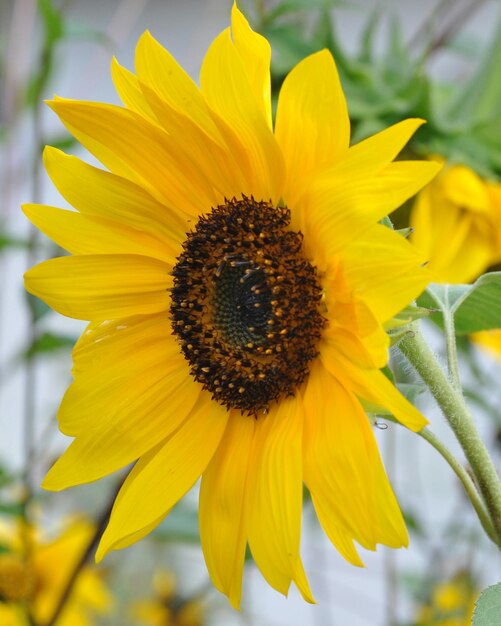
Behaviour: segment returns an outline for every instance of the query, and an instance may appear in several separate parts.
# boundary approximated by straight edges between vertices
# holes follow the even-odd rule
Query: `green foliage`
[[[369,13],[356,52],[352,54],[347,53],[338,34],[336,8],[343,4],[352,8],[352,4],[337,2],[333,0],[284,0],[260,16],[261,31],[269,40],[273,48],[272,77],[275,98],[286,75],[302,58],[325,47],[331,51],[335,59],[346,96],[353,127],[352,138],[354,143],[406,117],[421,117],[429,121],[412,139],[407,150],[423,156],[438,154],[445,156],[450,162],[463,163],[486,178],[501,179],[501,82],[498,75],[501,62],[501,23],[485,47],[454,31],[431,40],[428,36],[409,42],[404,36],[401,24],[396,14],[387,15],[379,4]],[[473,70],[469,79],[448,84],[432,80],[427,67],[429,58],[443,48],[472,60]],[[376,53],[376,37],[385,31],[384,48]]]
[[[26,240],[11,236],[1,231],[0,232],[0,252],[9,248],[27,248],[29,244]]]
[[[75,343],[75,338],[70,336],[57,334],[49,332],[46,332],[41,334],[25,352],[23,355],[24,358],[28,359],[38,355],[52,353],[71,349]]]
[[[440,311],[449,310],[454,317],[456,333],[460,336],[483,330],[489,330],[501,328],[501,272],[493,272],[481,276],[473,285],[450,285],[432,284],[418,300],[418,304],[433,310],[438,308]],[[439,323],[437,316],[432,314],[430,318]]]
[[[481,594],[475,605],[475,608],[472,621],[472,626],[498,626],[501,622],[501,582],[485,589]]]
[[[39,106],[44,88],[53,74],[54,66],[54,54],[56,44],[63,38],[65,31],[65,26],[63,16],[61,11],[57,9],[52,0],[38,0],[38,7],[43,33],[42,44],[38,66],[30,79],[26,94],[26,101],[28,105],[33,108]]]

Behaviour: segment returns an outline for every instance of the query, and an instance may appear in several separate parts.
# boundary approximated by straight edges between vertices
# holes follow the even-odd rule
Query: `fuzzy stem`
[[[462,390],[459,373],[455,329],[454,317],[449,307],[449,300],[447,290],[444,298],[446,299],[445,305],[442,310],[444,325],[446,344],[447,358],[449,378],[454,389],[458,394],[462,394]]]
[[[419,331],[419,327],[416,323],[412,329],[399,343],[399,348],[416,370],[436,400],[461,446],[469,463],[474,479],[482,496],[496,534],[497,544],[501,546],[501,484],[495,468],[484,443],[479,434],[473,418],[466,405],[462,394],[455,390]]]
[[[493,542],[499,545],[497,537],[488,513],[473,481],[468,473],[465,469],[458,461],[447,447],[438,439],[434,433],[427,428],[423,428],[418,434],[437,450],[453,470],[461,482],[476,512],[480,522],[486,533]]]

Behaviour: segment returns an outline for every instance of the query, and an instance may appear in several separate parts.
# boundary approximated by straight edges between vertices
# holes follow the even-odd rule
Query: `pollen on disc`
[[[255,415],[267,410],[271,402],[291,394],[307,378],[309,362],[317,355],[317,345],[325,320],[319,310],[321,290],[315,267],[304,257],[302,250],[302,234],[290,230],[290,213],[287,208],[244,197],[226,202],[200,218],[193,231],[188,234],[173,272],[174,278],[170,311],[174,333],[178,336],[183,353],[190,365],[191,374],[222,405]]]

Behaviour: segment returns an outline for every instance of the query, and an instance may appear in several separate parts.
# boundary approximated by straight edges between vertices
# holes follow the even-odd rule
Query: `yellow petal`
[[[168,310],[170,302],[168,289],[173,285],[169,266],[157,259],[136,255],[90,255],[55,258],[44,262],[30,269],[25,275],[25,287],[29,292],[45,301],[52,308],[65,316],[87,320],[102,320],[141,314],[150,314]]]
[[[172,368],[151,367],[132,375],[128,372],[119,381],[114,380],[108,385],[103,385],[90,392],[78,381],[72,384],[73,393],[65,396],[62,411],[71,412],[72,404],[79,415],[87,410],[85,416],[90,423],[92,415],[99,415],[103,422],[84,433],[80,434],[49,471],[42,485],[46,490],[57,491],[76,485],[94,481],[118,470],[139,458],[180,427],[199,397],[199,386],[195,384],[184,367],[179,370]],[[64,413],[61,419],[64,424]]]
[[[383,331],[374,335],[374,339],[367,347],[364,340],[353,333],[343,328],[329,327],[324,331],[322,339],[322,349],[327,350],[333,348],[342,352],[344,356],[352,361],[359,366],[365,368],[381,368],[385,366],[388,360],[389,336]]]
[[[257,565],[270,585],[286,596],[292,580],[296,583],[305,599],[310,602],[314,601],[301,565],[299,553],[302,509],[302,449],[303,407],[298,397],[292,397],[281,400],[278,406],[272,408],[267,416],[259,417],[256,424],[255,447],[251,463],[248,514],[248,535],[250,548]]]
[[[190,156],[194,164],[200,171],[204,171],[214,190],[217,204],[223,204],[227,198],[240,197],[242,193],[252,190],[247,181],[249,176],[242,170],[240,163],[235,162],[235,156],[226,145],[222,139],[217,142],[207,135],[203,129],[192,119],[182,112],[177,111],[145,84],[141,83],[142,90],[149,104],[154,111],[160,123],[172,139],[182,145],[190,145]]]
[[[490,199],[487,190],[486,185],[478,175],[472,170],[464,166],[458,165],[446,170],[441,178],[440,183],[443,191],[447,199],[459,207],[463,207],[469,211],[486,214],[490,214]]]
[[[379,175],[372,177],[360,177],[354,172],[351,177],[336,178],[332,173],[323,175],[312,185],[312,189],[304,199],[304,204],[301,228],[305,235],[304,243],[307,254],[314,259],[317,266],[325,263],[325,259],[334,256],[349,243],[354,241],[373,225],[401,205],[436,175],[441,165],[429,162],[398,162],[388,165]]]
[[[411,239],[429,260],[429,269],[435,282],[464,283],[474,280],[496,259],[499,253],[496,239],[494,235],[495,229],[483,215],[466,209],[463,205],[457,205],[443,196],[439,183],[448,173],[447,171],[438,181],[434,182],[421,192],[415,202],[411,214],[411,226],[415,229]],[[488,232],[483,231],[487,228]]]
[[[253,442],[256,420],[250,417],[241,415],[237,410],[231,413],[220,445],[202,478],[200,493],[199,515],[201,544],[209,574],[216,588],[227,595],[232,606],[237,610],[240,605],[247,533],[245,512],[248,468]]]
[[[202,91],[214,114],[219,125],[218,117],[232,128],[241,143],[245,147],[250,159],[254,183],[253,195],[257,198],[277,202],[282,196],[284,172],[283,157],[273,134],[264,116],[258,101],[262,94],[255,94],[248,75],[248,70],[231,39],[229,29],[225,29],[212,43],[203,62],[200,78]]]
[[[157,126],[132,111],[112,105],[89,102],[58,99],[49,103],[50,107],[54,110],[71,133],[111,171],[137,182],[148,190],[151,195],[171,208],[195,215],[210,209],[215,200],[210,183],[191,161],[189,154],[189,146],[176,142]]]
[[[410,403],[384,374],[378,369],[363,369],[354,364],[339,351],[332,349],[323,351],[320,356],[324,366],[334,377],[343,382],[344,385],[358,396],[364,399],[386,408],[403,424],[412,431],[420,431],[428,422],[414,406]]]
[[[350,392],[324,369],[321,363],[316,362],[311,371],[304,398],[306,412],[304,462],[305,479],[325,531],[344,556],[357,565],[361,564],[349,539],[353,539],[368,549],[375,549],[378,543],[399,547],[407,544],[407,535],[403,519],[383,468],[369,421],[358,402]],[[319,406],[318,398],[322,394],[323,401]]]
[[[306,58],[293,68],[284,81],[279,96],[276,120],[276,136],[286,158],[288,177],[288,192],[294,196],[293,187],[311,173],[331,167],[344,156],[349,146],[350,126],[346,103],[335,64],[329,51],[323,50]]]
[[[256,96],[256,100],[270,128],[272,124],[270,67],[271,57],[271,47],[266,39],[251,29],[247,20],[234,2],[232,7],[231,18],[231,31],[234,44],[245,68],[253,92]]]
[[[199,402],[187,420],[166,440],[139,460],[127,478],[118,495],[113,508],[108,526],[101,540],[98,552],[99,558],[114,549],[117,543],[148,526],[172,508],[177,501],[191,488],[206,468],[220,441],[227,423],[228,413],[226,409],[211,400],[210,395],[206,394],[203,401]]]
[[[75,157],[67,155],[51,146],[44,150],[44,164],[51,179],[58,190],[67,201],[80,212],[84,214],[118,221],[137,230],[143,231],[160,238],[176,252],[185,238],[185,234],[189,227],[186,215],[176,208],[170,209],[156,200],[141,187],[125,179],[87,164]]]
[[[212,118],[209,110],[199,89],[195,83],[174,58],[161,44],[156,41],[148,30],[140,38],[137,44],[135,58],[135,65],[138,79],[152,89],[173,109],[179,113],[183,113],[194,121],[208,136],[217,141],[220,137],[219,132]]]
[[[139,82],[137,78],[132,72],[121,66],[115,57],[113,57],[111,67],[111,73],[114,85],[120,98],[126,107],[144,117],[154,124],[159,123],[155,115],[144,96],[141,90]]]
[[[389,127],[349,148],[344,157],[334,168],[338,176],[348,175],[352,172],[357,172],[366,176],[372,176],[376,174],[393,161],[419,127],[423,124],[424,120],[416,118],[409,118]]]
[[[419,250],[403,237],[391,229],[376,223],[368,229],[360,238],[344,248],[341,254],[344,274],[355,295],[364,301],[380,322],[385,322],[404,308],[421,293],[432,278],[426,268],[422,267],[427,259]]]
[[[44,205],[25,204],[22,208],[24,213],[32,223],[60,246],[73,254],[81,255],[90,254],[119,254],[126,250],[130,254],[149,256],[162,260],[172,268],[177,259],[169,252],[169,247],[156,237],[131,228],[118,221],[100,218],[95,216],[89,217],[74,211],[68,211]]]
[[[96,373],[96,369],[106,371],[110,368],[119,368],[121,363],[127,363],[140,369],[142,360],[149,355],[156,359],[156,353],[149,349],[153,347],[158,349],[159,354],[163,353],[167,362],[181,356],[181,351],[174,339],[170,318],[163,312],[157,315],[130,317],[120,319],[91,322],[75,344],[73,351],[73,373],[76,379],[82,374]],[[134,354],[141,349],[148,351],[143,354],[141,360],[135,359]]]
[[[160,524],[171,511],[173,509],[165,511],[157,518],[137,532],[132,533],[120,540],[115,541],[112,550],[122,550],[138,542],[149,534]],[[97,563],[101,562],[107,553],[99,545],[95,557]]]

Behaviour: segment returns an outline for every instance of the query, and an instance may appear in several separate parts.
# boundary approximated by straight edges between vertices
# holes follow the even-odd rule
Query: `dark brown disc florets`
[[[291,394],[308,375],[308,364],[317,354],[317,345],[325,320],[319,312],[321,289],[315,269],[302,255],[302,234],[289,230],[290,214],[288,209],[245,197],[226,202],[200,218],[194,230],[188,234],[174,271],[171,310],[173,329],[179,339],[183,353],[191,367],[191,373],[222,405],[255,415],[267,409],[272,401]]]

